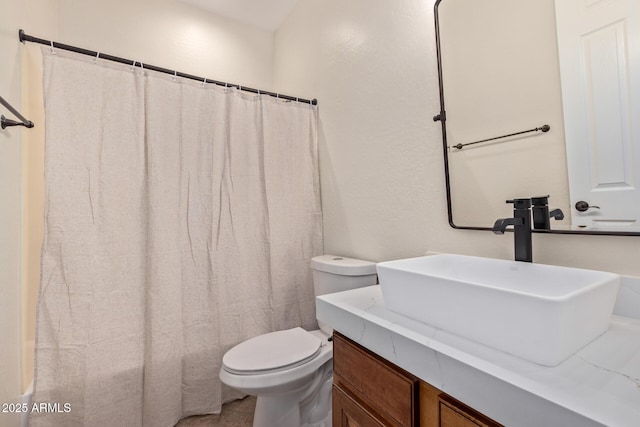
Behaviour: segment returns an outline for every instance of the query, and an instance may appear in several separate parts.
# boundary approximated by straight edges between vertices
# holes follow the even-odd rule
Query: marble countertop
[[[420,378],[506,426],[538,427],[542,426],[577,427],[593,426],[640,427],[640,319],[614,313],[609,330],[556,367],[545,367],[446,332],[387,310],[384,306],[379,285],[316,297],[317,318],[353,340]],[[624,292],[636,293],[635,288],[625,287]],[[629,311],[628,300],[624,300],[625,312]]]

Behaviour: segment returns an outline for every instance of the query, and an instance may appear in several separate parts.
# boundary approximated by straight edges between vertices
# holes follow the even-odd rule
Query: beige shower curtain
[[[218,378],[222,355],[233,345],[252,336],[292,326],[315,327],[315,310],[309,260],[322,250],[315,107],[201,83],[59,51],[54,54],[43,48],[46,122],[46,200],[41,289],[38,304],[34,402],[59,403],[61,411],[31,413],[31,426],[170,426],[185,416],[219,411],[222,402],[238,395],[223,386]]]

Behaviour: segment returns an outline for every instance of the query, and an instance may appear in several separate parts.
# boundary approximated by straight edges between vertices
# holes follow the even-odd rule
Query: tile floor
[[[237,400],[223,405],[222,414],[193,416],[181,420],[175,427],[251,427],[253,422],[253,415],[255,406],[256,398],[252,396],[248,396],[241,400]]]

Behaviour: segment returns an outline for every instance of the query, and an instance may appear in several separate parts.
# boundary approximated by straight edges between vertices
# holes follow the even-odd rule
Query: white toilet
[[[278,331],[254,337],[230,349],[224,356],[220,376],[222,382],[249,395],[257,396],[253,427],[331,427],[332,356],[331,328],[319,321],[320,329],[308,332],[301,328]],[[311,259],[315,296],[377,284],[375,263],[330,255],[323,255]]]

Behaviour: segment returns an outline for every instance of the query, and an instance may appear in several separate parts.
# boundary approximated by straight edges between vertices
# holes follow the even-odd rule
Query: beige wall
[[[39,50],[33,46],[19,44],[22,55],[22,92],[23,108],[28,118],[37,125],[23,134],[22,157],[22,208],[23,218],[22,247],[22,385],[23,392],[33,380],[33,357],[35,337],[35,307],[39,286],[39,275],[40,251],[43,229],[43,207],[44,203],[43,188],[44,134],[44,112],[42,108],[42,84],[41,59]],[[28,32],[37,29],[41,37],[55,39],[57,35],[57,1],[32,0],[27,3],[28,10],[21,14],[16,23],[18,27]],[[24,2],[14,1],[25,6]]]
[[[21,158],[22,128],[8,128],[0,131],[0,243],[0,309],[0,403],[17,401],[21,393],[20,374],[20,288],[21,208]],[[16,41],[18,31],[13,22],[20,13],[18,1],[0,0],[0,50],[3,59],[0,68],[0,95],[22,113],[21,92],[21,70],[19,45]],[[16,415],[0,413],[0,427],[17,425],[18,419]],[[1,105],[0,113],[10,118],[15,118]]]
[[[47,4],[32,13],[30,20],[19,25],[30,35],[77,46],[213,79],[264,89],[272,89],[273,34],[236,23],[173,0],[62,0],[52,1],[38,0]],[[22,380],[25,388],[33,379],[33,351],[35,335],[35,309],[40,277],[39,265],[43,228],[44,192],[43,166],[44,158],[44,113],[42,105],[42,92],[41,45],[28,43],[22,47],[24,108],[38,127],[25,134],[23,178],[24,185],[23,290],[23,320],[22,337],[23,347]],[[15,51],[19,45],[12,29],[6,43]],[[3,0],[17,6],[20,0]],[[18,250],[18,243],[10,246],[12,251]],[[17,23],[13,26],[17,35]],[[16,52],[16,61],[21,57]],[[15,363],[12,369],[18,370]]]
[[[55,2],[43,0],[0,0],[0,50],[3,59],[0,68],[0,94],[26,117],[36,123],[36,127],[28,130],[21,127],[9,128],[0,132],[0,328],[0,402],[17,402],[33,376],[32,351],[33,323],[29,320],[35,316],[34,306],[25,303],[35,299],[28,297],[35,292],[22,284],[28,282],[30,272],[26,274],[24,253],[30,245],[27,241],[30,232],[28,219],[30,206],[27,202],[29,183],[27,170],[24,166],[29,160],[31,143],[34,136],[43,132],[41,117],[33,114],[25,89],[30,89],[26,84],[25,73],[24,48],[18,41],[18,29],[37,25],[48,31],[55,11]],[[18,425],[19,419],[15,415],[0,413],[0,427]],[[6,116],[13,118],[11,113],[0,106],[0,112]],[[41,210],[34,215],[42,216]]]
[[[354,0],[347,2],[339,0],[301,0],[294,12],[276,34],[275,81],[278,90],[305,94],[319,98],[321,166],[325,236],[325,252],[359,257],[376,261],[422,255],[426,250],[478,255],[508,259],[513,257],[512,234],[500,236],[487,232],[454,230],[448,226],[445,200],[440,126],[430,119],[439,111],[432,1],[418,0]],[[599,269],[640,276],[640,237],[534,235],[534,258],[535,262]]]

